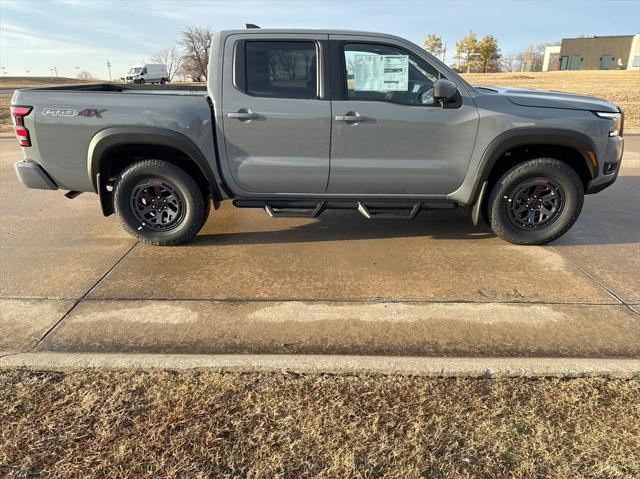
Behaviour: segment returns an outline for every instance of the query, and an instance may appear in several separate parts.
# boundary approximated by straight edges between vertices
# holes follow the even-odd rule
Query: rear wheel
[[[538,158],[516,165],[502,176],[493,187],[488,203],[488,208],[491,227],[498,236],[512,243],[519,244],[544,244],[560,237],[572,226],[579,216],[583,204],[584,194],[583,183],[575,171],[565,163],[551,158]]]
[[[208,210],[205,197],[195,181],[185,171],[171,163],[159,160],[145,160],[130,165],[120,174],[114,188],[114,209],[126,231],[143,241],[158,245],[175,245],[183,243],[193,238],[205,223]]]

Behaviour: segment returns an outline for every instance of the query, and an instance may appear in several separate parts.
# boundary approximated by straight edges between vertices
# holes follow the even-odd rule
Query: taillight
[[[21,146],[26,147],[30,147],[31,143],[30,139],[29,132],[25,126],[24,121],[24,117],[28,115],[31,112],[32,108],[31,106],[10,106],[11,113],[14,130],[18,141]]]

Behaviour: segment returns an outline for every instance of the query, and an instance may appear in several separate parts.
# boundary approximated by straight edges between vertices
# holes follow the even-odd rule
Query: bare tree
[[[520,69],[519,56],[515,54],[506,54],[501,57],[500,66],[502,71],[510,72],[519,71]]]
[[[88,71],[81,71],[77,76],[78,79],[94,79],[93,75]]]
[[[519,56],[521,71],[531,71],[533,72],[542,70],[542,66],[544,54],[544,47],[531,45],[529,45],[526,50],[522,51]]]
[[[189,80],[195,82],[201,82],[203,78],[199,67],[195,61],[192,57],[184,56],[181,63],[181,66],[177,74],[178,77],[184,80]]]
[[[182,38],[181,43],[184,49],[182,74],[185,76],[190,77],[195,80],[194,78],[207,79],[207,67],[209,59],[209,51],[214,32],[207,28],[195,27],[188,27],[182,33]]]
[[[151,62],[154,63],[164,64],[167,69],[169,80],[172,81],[180,69],[182,61],[182,55],[178,51],[176,47],[165,49],[157,52],[151,55]]]
[[[559,45],[561,42],[547,42],[536,45],[531,45],[519,55],[521,62],[521,71],[541,71],[542,69],[546,46],[552,46]]]

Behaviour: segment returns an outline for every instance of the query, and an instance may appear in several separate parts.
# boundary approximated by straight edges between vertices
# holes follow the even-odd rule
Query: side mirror
[[[456,85],[452,82],[448,80],[444,79],[438,79],[433,85],[433,95],[436,101],[445,101],[449,100],[455,96],[458,91]]]

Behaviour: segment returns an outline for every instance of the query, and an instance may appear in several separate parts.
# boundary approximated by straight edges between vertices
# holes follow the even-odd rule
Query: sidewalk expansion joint
[[[115,269],[135,247],[140,243],[137,239],[130,248],[110,267],[78,298],[74,302],[66,312],[44,332],[33,347],[28,350],[32,351],[36,348],[59,326],[87,296],[89,294],[97,287],[99,283]]]
[[[629,304],[610,288],[602,282],[596,278],[577,263],[569,258],[563,254],[552,245],[548,245],[546,246],[581,272],[585,276],[589,279],[623,306],[636,314],[639,314],[633,310],[634,309],[629,308]]]
[[[557,301],[535,300],[490,300],[438,299],[428,300],[380,298],[370,299],[350,299],[287,297],[278,298],[260,297],[171,297],[156,296],[150,297],[145,296],[115,297],[94,297],[83,298],[85,302],[98,301],[111,301],[115,302],[138,301],[194,302],[244,303],[284,303],[289,302],[312,303],[359,304],[365,305],[384,304],[413,304],[417,305],[440,304],[454,304],[487,305],[493,304],[508,305],[547,305],[570,306],[614,306],[619,307],[625,305],[617,301],[608,303],[589,301]]]
[[[8,352],[10,353],[0,355],[0,360],[1,360],[8,357],[18,355],[23,353],[23,351],[16,351],[12,352]]]

